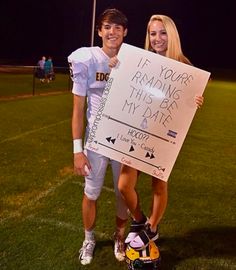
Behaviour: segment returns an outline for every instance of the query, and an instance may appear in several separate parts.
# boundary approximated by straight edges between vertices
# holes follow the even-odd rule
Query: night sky
[[[27,0],[6,0],[0,2],[0,64],[15,64],[34,65],[42,55],[52,56],[54,65],[67,66],[67,56],[76,49],[82,46],[90,46],[92,14],[93,0],[65,0],[67,1],[45,0],[33,1]],[[96,15],[100,14],[105,8],[114,7],[121,9],[127,16],[129,21],[129,32],[124,42],[143,48],[147,22],[152,14],[164,14],[170,16],[175,22],[180,34],[182,44],[182,48],[186,56],[192,61],[194,65],[200,68],[207,69],[215,68],[220,69],[236,69],[236,41],[232,41],[236,39],[236,6],[233,0],[229,1],[225,0],[218,3],[216,1],[200,0],[121,0],[114,1],[101,0],[97,0]],[[95,32],[95,38],[94,45],[101,45],[100,40]]]

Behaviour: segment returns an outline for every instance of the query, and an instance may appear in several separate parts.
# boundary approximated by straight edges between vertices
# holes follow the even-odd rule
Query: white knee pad
[[[100,195],[104,181],[104,179],[108,163],[108,158],[94,152],[88,150],[87,149],[86,154],[89,160],[91,167],[91,169],[89,175],[85,177],[85,185],[84,192],[89,199],[92,200],[97,200]]]
[[[85,186],[84,190],[84,194],[91,200],[92,200],[96,201],[99,197],[101,192],[101,187],[94,188],[96,187],[91,186],[87,183]]]

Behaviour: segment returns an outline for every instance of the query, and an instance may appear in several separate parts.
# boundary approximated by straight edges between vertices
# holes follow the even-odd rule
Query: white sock
[[[85,240],[92,241],[96,240],[95,239],[94,232],[93,230],[91,231],[89,231],[85,230]]]

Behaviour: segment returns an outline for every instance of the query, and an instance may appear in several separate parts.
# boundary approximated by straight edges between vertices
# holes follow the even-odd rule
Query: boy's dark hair
[[[123,29],[127,29],[128,25],[128,20],[126,16],[119,10],[114,8],[110,9],[106,9],[98,18],[97,23],[97,27],[96,25],[97,30],[101,30],[102,26],[103,23],[106,22],[113,23],[119,25],[121,25],[125,28]]]

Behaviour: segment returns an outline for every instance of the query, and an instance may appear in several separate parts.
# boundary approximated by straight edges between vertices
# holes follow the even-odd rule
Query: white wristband
[[[83,152],[82,139],[74,139],[73,142],[73,152],[74,154],[77,153]]]

